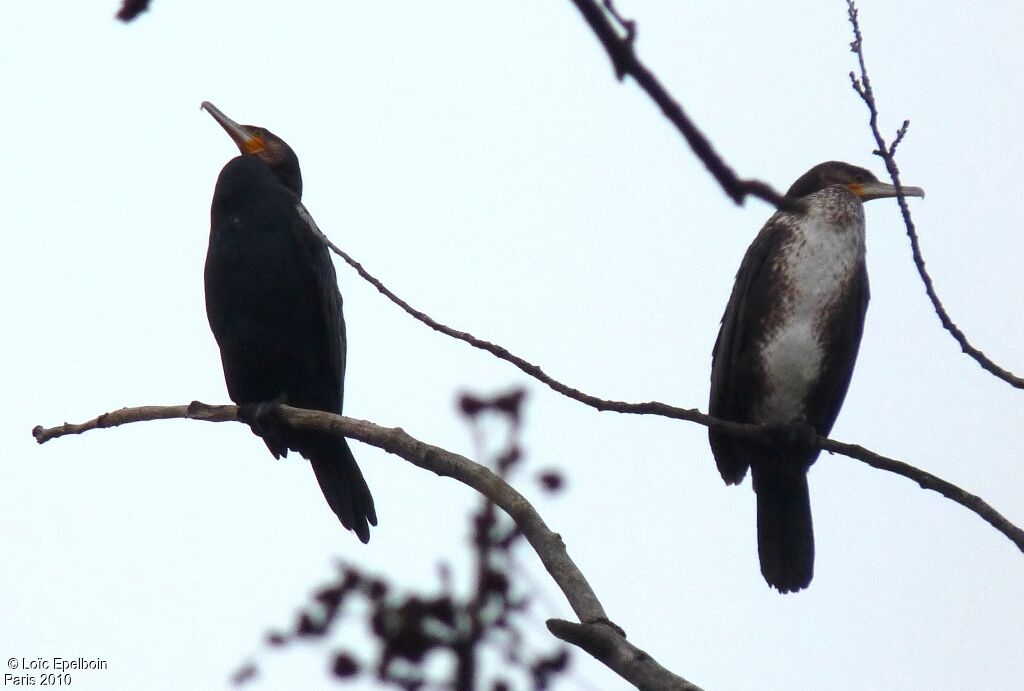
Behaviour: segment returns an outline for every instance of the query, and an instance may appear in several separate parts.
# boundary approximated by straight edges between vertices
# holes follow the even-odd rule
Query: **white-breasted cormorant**
[[[727,484],[739,484],[750,467],[757,503],[757,536],[761,571],[768,584],[784,593],[807,588],[813,575],[814,543],[806,472],[821,452],[814,446],[812,434],[828,436],[844,400],[857,357],[869,296],[865,256],[865,225],[862,201],[896,196],[895,187],[878,181],[870,171],[835,161],[819,164],[797,179],[785,196],[804,205],[801,213],[778,211],[768,220],[743,257],[713,352],[709,414],[735,422],[763,424],[772,428],[771,441],[763,443],[709,430],[710,444],[722,477]],[[920,188],[902,187],[905,196],[925,196]]]

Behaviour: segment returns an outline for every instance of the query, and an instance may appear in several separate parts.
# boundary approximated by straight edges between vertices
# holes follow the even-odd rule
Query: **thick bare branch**
[[[663,668],[646,653],[606,627],[598,624],[580,624],[552,618],[546,622],[548,630],[556,637],[580,648],[639,689],[646,691],[700,691],[697,686]]]
[[[603,5],[593,0],[571,0],[607,51],[619,80],[630,75],[660,108],[665,116],[683,136],[694,153],[703,163],[725,192],[736,204],[742,204],[748,194],[769,202],[780,209],[797,210],[797,204],[786,199],[766,183],[756,180],[739,178],[718,153],[706,137],[689,118],[679,104],[637,56],[634,47],[636,32],[636,23],[622,19],[607,0]],[[615,24],[619,25],[621,31],[616,29]]]
[[[626,641],[624,632],[609,620],[600,602],[585,577],[569,556],[561,536],[550,530],[535,508],[516,490],[489,469],[460,455],[415,439],[399,428],[385,428],[369,422],[333,414],[281,405],[279,410],[282,421],[295,427],[330,431],[371,445],[398,456],[418,467],[456,480],[476,490],[502,509],[515,521],[585,628],[592,632],[601,631],[602,640],[612,648],[607,658],[616,665],[610,667],[629,681],[636,679],[651,680],[654,685],[638,688],[677,689],[698,689],[691,684],[661,666],[648,655]],[[142,421],[181,418],[214,422],[237,421],[237,408],[233,406],[214,406],[195,401],[188,405],[122,408],[81,424],[65,424],[51,428],[35,427],[32,434],[40,444],[62,436]],[[619,668],[632,675],[624,676]]]
[[[289,424],[330,430],[388,451],[422,468],[451,477],[472,487],[494,501],[519,524],[538,553],[564,551],[560,537],[550,531],[526,500],[502,480],[484,467],[449,451],[417,441],[399,428],[387,429],[369,422],[318,411],[304,410],[281,405],[282,419]],[[937,492],[977,514],[1024,551],[1024,532],[980,498],[939,477],[904,462],[880,455],[861,446],[819,437],[818,446],[824,450],[861,461],[875,468],[906,477],[925,489]],[[214,406],[194,401],[190,405],[122,408],[81,424],[66,423],[52,428],[35,427],[32,434],[40,444],[62,436],[149,420],[183,418],[217,422],[237,420],[235,406]],[[659,415],[665,417],[688,420],[744,438],[764,439],[767,431],[763,427],[720,420],[695,410],[676,408],[660,402],[637,403],[602,401],[609,406],[603,409],[626,413]],[[588,623],[607,619],[588,585],[566,554],[565,561],[545,561],[545,566],[562,589],[582,622]]]
[[[877,104],[866,67],[863,49],[863,41],[858,18],[858,11],[853,0],[847,0],[849,20],[855,36],[850,48],[858,58],[860,76],[850,72],[852,86],[869,109],[869,125],[877,145],[874,153],[883,159],[887,170],[898,192],[898,201],[911,245],[913,260],[931,303],[943,326],[959,344],[963,352],[974,360],[985,370],[1016,388],[1024,388],[1024,378],[1016,375],[991,360],[984,352],[972,345],[964,333],[950,317],[940,299],[925,265],[916,229],[911,217],[910,211],[902,192],[899,170],[894,158],[896,148],[903,139],[909,126],[909,121],[905,120],[891,145],[887,144],[879,129]]]
[[[59,426],[48,428],[37,426],[31,432],[38,443],[42,444],[53,439],[69,435],[75,435],[96,429],[104,429],[136,422],[167,419],[193,419],[214,422],[237,421],[237,407],[232,405],[211,406],[194,400],[190,405],[168,406],[150,406],[128,407],[102,414],[93,419],[83,423],[64,423]]]

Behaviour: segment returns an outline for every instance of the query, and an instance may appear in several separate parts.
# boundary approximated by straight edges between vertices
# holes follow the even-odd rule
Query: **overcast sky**
[[[144,423],[35,445],[31,427],[83,420],[122,406],[228,400],[204,309],[202,278],[213,184],[236,148],[198,104],[208,99],[240,122],[266,126],[289,142],[301,160],[307,206],[327,235],[411,303],[454,327],[500,343],[568,384],[605,398],[706,408],[712,344],[742,253],[773,209],[758,200],[737,208],[720,190],[653,104],[631,83],[616,83],[606,55],[570,2],[217,2],[162,0],[131,26],[112,20],[117,1],[8,4],[0,31],[0,83],[4,89],[0,330],[7,412],[0,419],[0,658],[102,657],[109,669],[75,674],[75,689],[221,688],[271,628],[283,628],[339,557],[432,593],[441,559],[463,567],[471,490],[356,442],[352,446],[376,498],[380,524],[366,547],[335,522],[304,460],[275,461],[245,426],[179,421]],[[521,483],[631,640],[666,666],[708,689],[1006,689],[1024,686],[1024,554],[975,515],[905,479],[826,453],[809,473],[818,554],[808,591],[783,597],[764,584],[757,565],[753,491],[722,484],[700,425],[598,412],[561,397],[504,363],[415,323],[339,262],[349,336],[346,412],[468,455],[474,447],[452,404],[458,392],[528,388],[524,441],[532,468],[561,467],[569,488],[554,500]],[[1024,15],[1018,2],[988,2],[982,12],[954,2],[862,0],[861,19],[885,133],[913,121],[898,156],[904,182],[927,189],[911,206],[929,268],[950,312],[976,344],[1009,369],[1024,373],[1021,209]],[[784,189],[814,163],[836,158],[885,173],[847,74],[855,65],[843,1],[691,3],[619,0],[618,7],[639,23],[638,51],[738,172]],[[832,436],[917,465],[980,495],[1018,525],[1024,524],[1024,395],[979,369],[942,329],[923,293],[894,200],[867,205],[871,305],[854,380]],[[262,654],[260,688],[327,688],[324,648]],[[533,556],[523,561],[544,589],[534,631],[546,643],[543,618],[572,614]],[[576,688],[618,689],[622,682],[581,653],[574,661]]]

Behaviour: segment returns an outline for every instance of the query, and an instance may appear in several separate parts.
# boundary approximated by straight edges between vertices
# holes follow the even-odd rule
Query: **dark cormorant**
[[[353,530],[364,544],[369,538],[369,525],[377,525],[372,496],[344,437],[314,431],[290,429],[272,420],[271,409],[277,403],[341,414],[346,355],[346,332],[333,262],[311,218],[301,202],[302,182],[297,156],[285,142],[263,128],[237,124],[207,101],[202,105],[234,140],[241,153],[223,167],[214,191],[211,212],[211,231],[205,269],[206,306],[209,322],[220,350],[228,392],[256,433],[261,436],[276,459],[287,455],[289,448],[309,459],[326,500],[345,528]]]
[[[878,181],[871,172],[842,162],[825,162],[812,168],[792,185],[785,197],[803,203],[803,213],[778,211],[768,220],[743,257],[713,352],[709,413],[730,421],[765,424],[772,429],[771,443],[760,443],[709,429],[710,444],[722,477],[727,484],[740,484],[749,466],[757,499],[758,549],[762,574],[769,585],[784,593],[807,588],[813,574],[814,544],[806,473],[821,451],[813,446],[813,434],[828,436],[844,400],[857,356],[869,295],[865,256],[865,227],[862,201],[896,196],[895,187]],[[904,196],[925,196],[920,188],[903,187]]]

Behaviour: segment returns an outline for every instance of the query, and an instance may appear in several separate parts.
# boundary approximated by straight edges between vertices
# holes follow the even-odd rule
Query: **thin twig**
[[[413,307],[395,294],[354,259],[331,242],[315,225],[310,218],[310,222],[330,248],[381,293],[411,316],[432,329],[486,351],[518,368],[559,393],[598,410],[625,414],[654,415],[693,422],[743,438],[763,439],[766,431],[763,427],[718,419],[694,409],[681,408],[657,401],[639,403],[602,399],[569,386],[549,376],[538,366],[512,353],[505,348],[443,324]],[[935,491],[976,513],[1005,535],[1024,552],[1024,532],[981,499],[933,475],[908,464],[882,456],[860,446],[818,437],[818,448],[859,460],[878,469],[909,478],[923,488]]]
[[[559,393],[598,410],[634,414],[652,414],[709,425],[721,422],[728,429],[742,435],[744,426],[736,423],[719,421],[694,409],[682,409],[658,402],[634,403],[601,399],[571,387],[549,376],[538,366],[512,353],[503,347],[477,337],[467,332],[460,331],[437,321],[425,313],[416,309],[392,291],[347,253],[336,245],[322,232],[306,209],[300,204],[298,208],[306,222],[329,248],[383,295],[412,317],[436,331],[490,353],[496,357],[512,364],[528,375],[543,383]]]
[[[909,119],[906,119],[897,131],[896,136],[888,149],[888,153],[890,157],[894,156],[897,148],[907,133],[910,123]]]
[[[942,325],[960,345],[962,351],[977,362],[985,370],[1016,388],[1024,389],[1024,379],[1005,369],[993,361],[982,351],[970,343],[966,336],[948,314],[937,294],[932,279],[926,269],[917,233],[907,204],[902,192],[899,170],[894,158],[896,147],[903,140],[910,122],[905,120],[892,145],[888,146],[878,126],[878,111],[871,83],[866,69],[863,48],[863,41],[858,18],[858,11],[853,0],[847,0],[849,20],[855,36],[850,48],[857,56],[860,72],[859,78],[853,71],[849,74],[853,88],[865,103],[869,111],[869,124],[877,146],[874,153],[882,158],[892,181],[897,189],[898,201],[911,245],[913,260],[935,312],[938,316]]]
[[[370,423],[320,411],[309,411],[281,405],[282,419],[290,424],[325,429],[362,441],[399,456],[418,466],[460,481],[476,489],[499,505],[527,532],[524,522],[533,526],[535,538],[529,538],[535,549],[544,541],[550,549],[560,538],[546,529],[539,516],[521,495],[498,496],[504,481],[484,467],[446,450],[419,442],[397,428],[390,430]],[[861,461],[875,468],[906,477],[924,489],[935,491],[975,513],[1003,534],[1024,553],[1024,532],[980,498],[939,477],[903,462],[880,455],[860,446],[819,437],[818,447]],[[158,419],[185,418],[216,422],[236,420],[236,408],[232,406],[212,406],[194,401],[186,406],[151,406],[118,409],[81,424],[65,424],[50,428],[36,427],[31,431],[39,444],[58,437],[135,422]],[[763,438],[765,431],[761,426],[724,421],[692,410],[680,409],[661,403],[633,404],[608,401],[624,406],[620,412],[643,412],[692,421],[746,438]],[[595,597],[583,595],[570,597],[570,593],[587,593],[589,586],[570,561],[555,567],[544,564],[563,590],[583,623],[607,619]],[[570,579],[560,575],[566,568]]]
[[[915,482],[923,489],[934,491],[972,511],[1010,539],[1024,553],[1024,531],[1015,525],[981,498],[958,487],[926,471],[901,461],[879,455],[861,446],[826,439],[820,448],[857,459],[872,467],[901,475]]]
[[[412,464],[441,476],[453,478],[479,492],[507,513],[519,527],[581,622],[575,625],[600,636],[611,648],[604,660],[613,671],[640,688],[691,690],[698,688],[661,666],[648,654],[627,641],[621,629],[609,620],[599,600],[583,574],[571,559],[560,535],[552,531],[528,500],[504,480],[488,468],[460,455],[415,439],[400,428],[385,428],[369,422],[323,412],[281,405],[278,409],[281,421],[294,427],[327,431],[355,439],[400,457]],[[65,424],[51,428],[35,427],[32,434],[40,444],[62,436],[142,421],[177,418],[193,419],[214,422],[237,421],[237,408],[233,406],[214,406],[195,401],[188,405],[122,408],[81,424]]]
[[[751,179],[740,179],[721,157],[707,138],[688,117],[680,105],[639,58],[635,51],[636,21],[623,19],[608,0],[603,5],[593,0],[572,0],[607,52],[619,81],[630,75],[659,107],[685,139],[690,147],[730,198],[737,204],[742,204],[748,194],[769,202],[780,209],[795,211],[800,209],[793,201],[786,199],[766,183]],[[623,28],[621,32],[614,26],[613,21]]]

